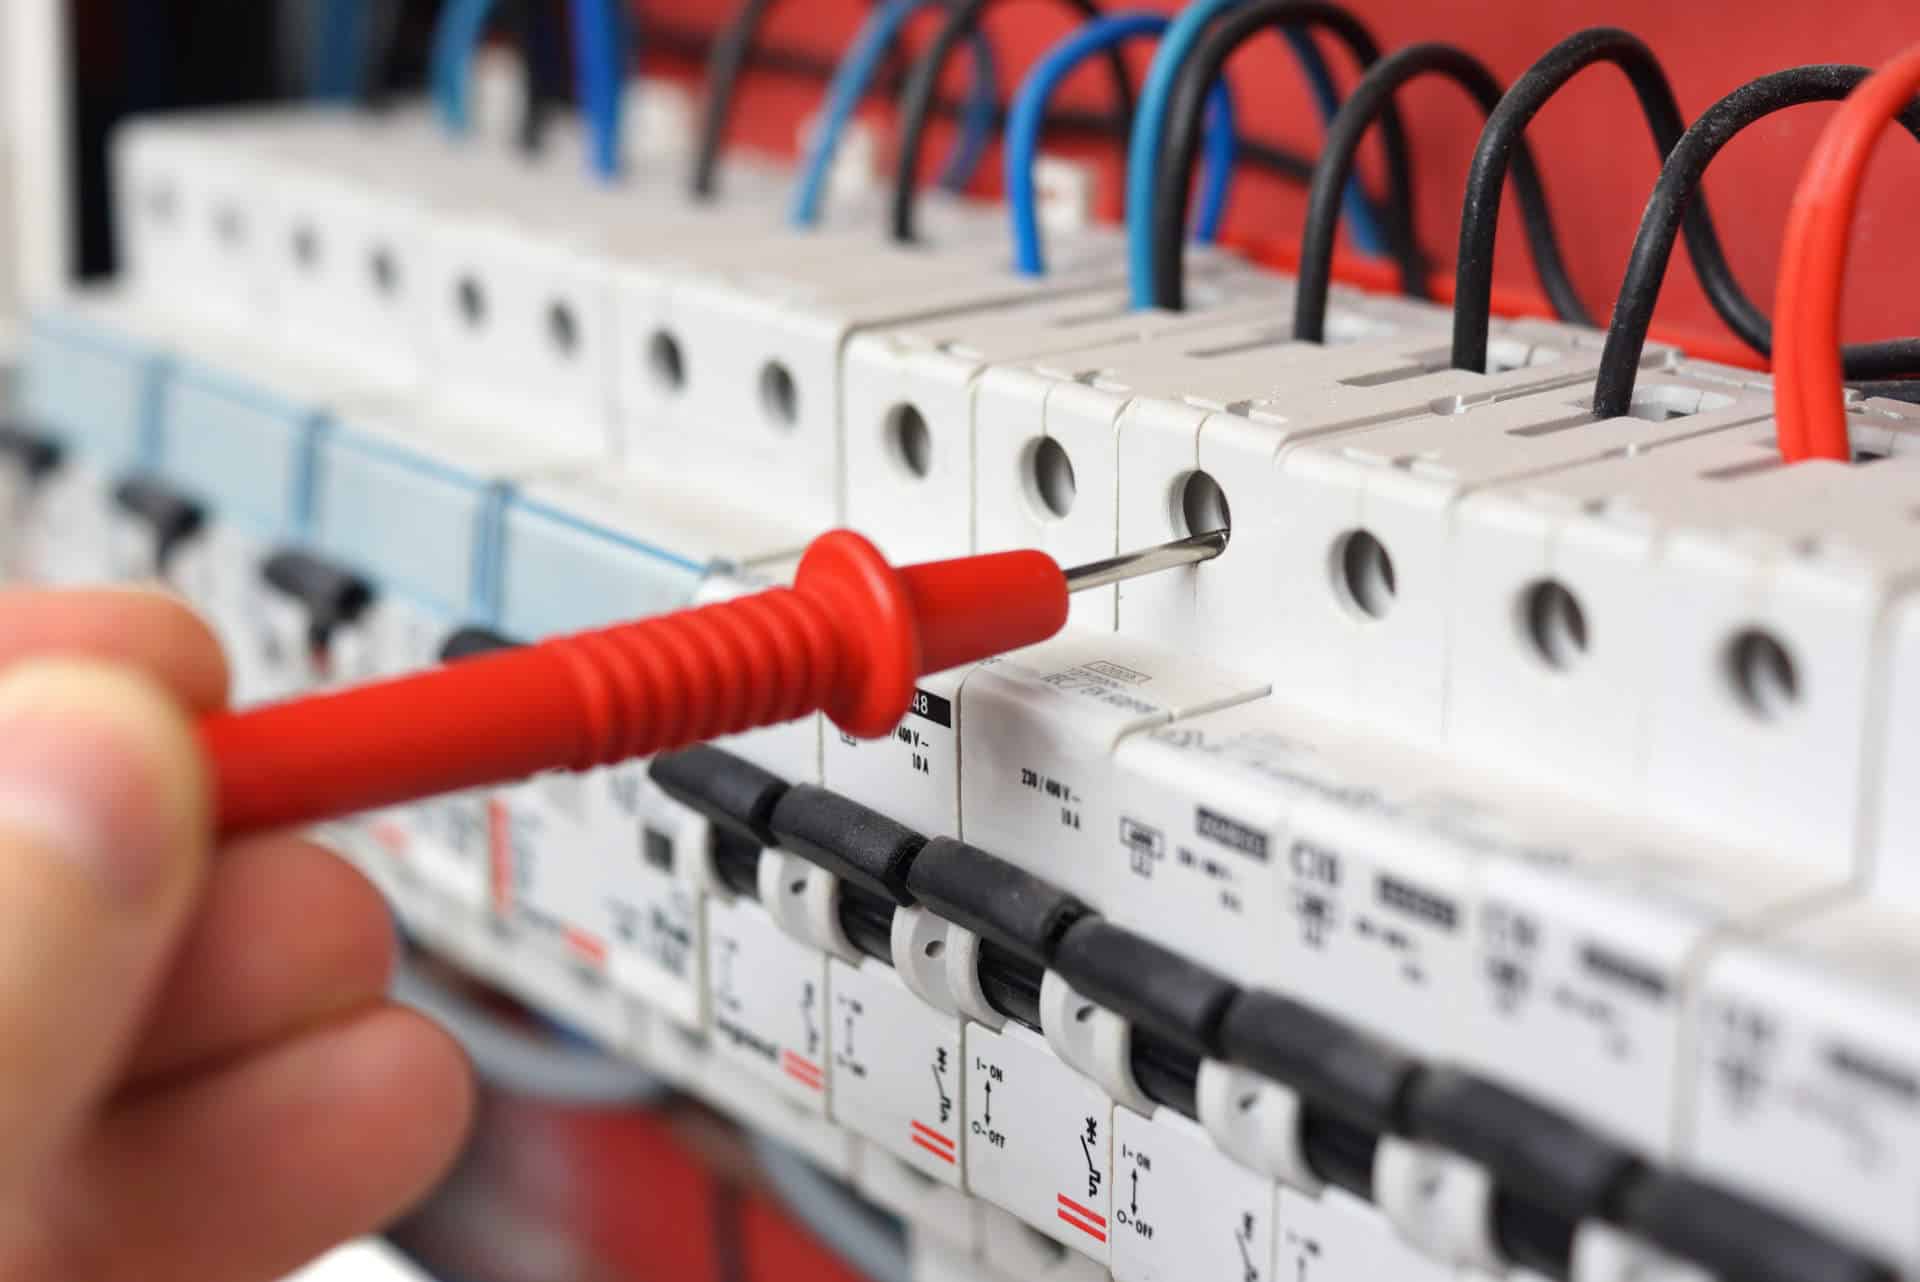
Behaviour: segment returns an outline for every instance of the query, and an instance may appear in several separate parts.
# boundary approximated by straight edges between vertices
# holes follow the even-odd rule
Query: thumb
[[[194,901],[211,843],[206,774],[188,715],[162,688],[133,671],[73,662],[32,661],[0,671],[0,1195],[30,1177],[75,1134],[107,1093],[137,1033]]]

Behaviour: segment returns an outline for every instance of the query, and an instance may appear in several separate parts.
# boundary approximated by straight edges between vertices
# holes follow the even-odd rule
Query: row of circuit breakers
[[[886,244],[873,195],[846,173],[824,230],[781,227],[782,167],[736,157],[714,203],[680,195],[684,132],[655,122],[622,183],[594,184],[566,127],[534,162],[484,138],[451,144],[419,110],[173,116],[124,131],[114,154],[127,276],[32,319],[0,495],[7,576],[48,583],[160,577],[201,607],[230,647],[242,704],[714,599],[780,580],[813,534],[845,523],[904,560],[1037,545],[1070,565],[1231,523],[1218,561],[1082,596],[1059,640],[926,682],[892,737],[858,743],[808,720],[670,757],[367,817],[332,834],[388,893],[413,936],[809,1155],[912,1223],[929,1278],[1331,1282],[1559,1277],[1581,1282],[1833,1282],[1920,1276],[1920,627],[1920,408],[1870,399],[1851,405],[1857,464],[1779,464],[1766,379],[1654,349],[1625,418],[1590,412],[1599,336],[1558,323],[1496,322],[1488,373],[1448,368],[1445,308],[1337,291],[1326,345],[1289,340],[1290,282],[1220,251],[1194,251],[1190,311],[1129,311],[1119,235],[1096,226],[1054,233],[1048,277],[1012,273],[1002,209],[941,200],[914,248]]]

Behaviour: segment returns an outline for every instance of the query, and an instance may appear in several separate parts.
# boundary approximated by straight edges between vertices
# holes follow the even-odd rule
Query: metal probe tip
[[[1105,586],[1170,569],[1203,563],[1220,555],[1227,547],[1230,532],[1225,528],[1194,535],[1162,545],[1071,568],[1064,572],[1068,592],[1073,593]]]

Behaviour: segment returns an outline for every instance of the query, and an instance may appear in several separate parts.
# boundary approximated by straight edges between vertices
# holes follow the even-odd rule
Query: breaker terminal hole
[[[1077,496],[1077,481],[1072,461],[1064,447],[1053,437],[1040,437],[1029,446],[1025,454],[1024,483],[1030,504],[1043,521],[1065,519],[1072,512]]]
[[[1780,640],[1767,630],[1749,628],[1738,633],[1728,645],[1725,660],[1728,678],[1735,697],[1745,711],[1756,720],[1770,722],[1781,720],[1795,708],[1801,696],[1797,667],[1791,654]]]
[[[938,959],[942,957],[945,949],[944,941],[936,939],[928,942],[924,947],[923,951],[925,956],[930,959]]]
[[[807,886],[807,881],[803,878],[790,881],[788,888],[790,893],[797,896],[805,893]]]
[[[219,243],[229,251],[237,251],[245,244],[247,231],[245,219],[239,210],[231,206],[223,206],[215,213],[214,230]]]
[[[485,324],[488,312],[488,299],[484,288],[474,276],[463,276],[456,285],[456,303],[461,316],[469,328],[477,330]]]
[[[769,361],[762,367],[759,378],[759,397],[763,413],[772,425],[785,432],[796,425],[799,413],[798,390],[792,371],[779,361]]]
[[[885,431],[889,450],[898,464],[914,479],[923,479],[930,473],[932,448],[931,433],[923,414],[914,405],[903,403],[888,412]]]
[[[306,271],[313,271],[319,264],[321,248],[318,233],[311,225],[302,223],[294,230],[291,240],[292,253],[296,264]]]
[[[369,254],[368,265],[369,275],[376,293],[385,298],[391,298],[399,292],[400,274],[398,263],[392,251],[384,247],[377,247]]]
[[[1523,620],[1526,636],[1537,656],[1549,667],[1563,671],[1570,669],[1586,655],[1589,642],[1588,626],[1583,607],[1571,591],[1557,580],[1544,580],[1534,584],[1525,592],[1522,604]]]
[[[1397,578],[1394,563],[1387,549],[1375,535],[1365,529],[1356,529],[1341,536],[1333,545],[1332,568],[1336,593],[1347,608],[1364,619],[1381,620],[1390,612],[1397,597]]]
[[[1088,1023],[1094,1018],[1095,1008],[1088,1003],[1079,1007],[1075,1012],[1075,1020],[1083,1024]]]
[[[1186,536],[1231,529],[1230,508],[1225,493],[1216,480],[1204,471],[1194,471],[1185,477],[1178,490],[1177,525]]]
[[[178,213],[179,201],[177,192],[172,183],[157,183],[148,190],[143,204],[148,220],[158,226],[171,227]]]
[[[648,341],[644,359],[651,378],[660,389],[671,394],[677,394],[685,389],[686,373],[684,352],[677,338],[666,330],[655,331]]]
[[[546,313],[546,325],[549,341],[557,354],[563,358],[571,359],[577,353],[580,342],[580,331],[577,315],[573,307],[565,301],[555,301],[549,304]]]

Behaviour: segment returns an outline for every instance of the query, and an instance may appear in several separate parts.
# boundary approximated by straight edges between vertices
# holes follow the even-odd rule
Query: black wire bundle
[[[550,6],[543,0],[509,0],[507,11],[513,37],[521,48],[527,81],[526,98],[517,132],[518,147],[528,155],[539,153],[556,108],[565,103],[569,94],[565,54]]]
[[[1611,62],[1628,77],[1663,162],[1683,134],[1686,126],[1666,74],[1650,48],[1630,33],[1614,28],[1593,28],[1577,33],[1556,45],[1516,80],[1487,120],[1473,160],[1463,207],[1456,274],[1452,366],[1484,373],[1487,353],[1494,258],[1500,204],[1512,152],[1527,126],[1545,103],[1579,72],[1598,62]],[[1733,277],[1704,198],[1687,209],[1683,225],[1692,259],[1703,286],[1724,317],[1731,298],[1746,303]],[[1583,307],[1567,318],[1590,325],[1591,318]]]
[[[1182,66],[1170,104],[1164,147],[1157,166],[1152,224],[1156,306],[1178,310],[1184,306],[1184,254],[1187,216],[1210,91],[1222,74],[1227,60],[1243,45],[1265,30],[1324,29],[1343,44],[1363,68],[1380,61],[1379,46],[1368,28],[1347,10],[1323,0],[1254,0],[1217,21],[1196,43]],[[1423,295],[1427,267],[1411,237],[1412,176],[1410,151],[1400,115],[1390,102],[1384,108],[1383,130],[1387,153],[1389,198],[1384,212],[1388,245],[1410,294]]]
[[[1362,140],[1402,87],[1421,76],[1437,75],[1455,82],[1489,115],[1501,100],[1503,88],[1484,64],[1463,49],[1442,43],[1421,43],[1402,49],[1375,64],[1358,83],[1329,127],[1311,185],[1298,269],[1292,337],[1300,341],[1324,342],[1334,244],[1344,196]],[[1569,275],[1537,164],[1524,137],[1517,142],[1513,170],[1531,255],[1545,293],[1562,319],[1575,319],[1584,313]],[[1402,264],[1402,287],[1407,293],[1416,293]],[[1409,205],[1407,238],[1418,244]]]
[[[1668,154],[1641,223],[1613,313],[1596,383],[1594,411],[1603,418],[1629,414],[1640,360],[1681,223],[1696,198],[1706,170],[1722,149],[1744,129],[1776,112],[1807,103],[1842,100],[1870,73],[1868,68],[1839,64],[1821,64],[1792,68],[1761,77],[1738,88],[1713,105],[1688,128]],[[1920,374],[1920,339],[1906,338],[1844,347],[1844,369],[1849,379],[1874,379],[1897,374]],[[1719,298],[1714,305],[1736,330],[1762,356],[1771,355],[1771,323],[1729,277],[1726,297],[1741,320],[1737,324]],[[1869,393],[1909,399],[1920,395],[1920,386],[1892,382],[1861,388]],[[1920,101],[1903,111],[1900,123],[1920,139]]]
[[[943,72],[962,40],[972,35],[992,0],[955,0],[949,15],[914,66],[903,90],[897,124],[896,168],[889,215],[892,240],[907,244],[915,239],[915,217],[920,171],[920,154]],[[1105,52],[1119,108],[1120,135],[1124,137],[1133,115],[1133,90],[1123,52],[1116,47]],[[1094,0],[1061,0],[1088,20],[1102,16]]]
[[[737,96],[739,80],[755,51],[756,37],[774,0],[745,0],[736,14],[715,38],[709,51],[705,80],[705,96],[689,189],[697,199],[708,199],[716,195],[718,170],[732,107]]]

